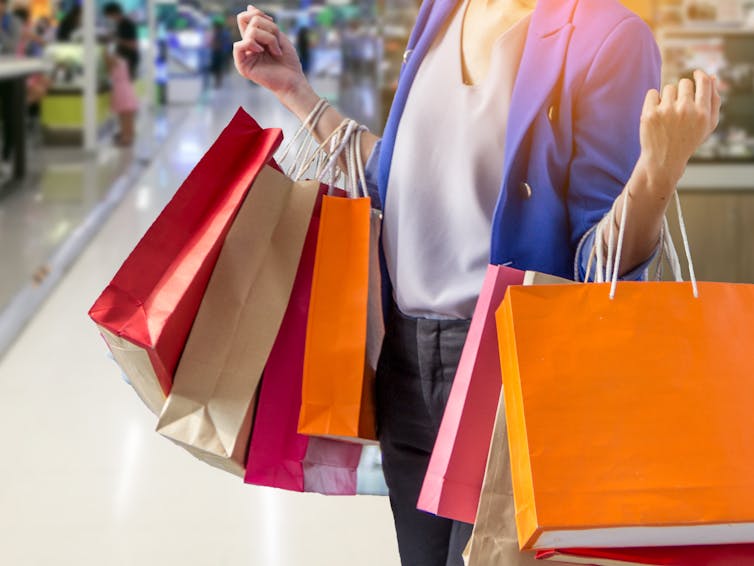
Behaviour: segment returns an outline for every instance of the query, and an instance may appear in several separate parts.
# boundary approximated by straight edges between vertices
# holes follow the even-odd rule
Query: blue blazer
[[[660,86],[661,57],[652,32],[642,20],[615,0],[539,0],[532,19],[512,97],[505,152],[502,161],[504,175],[493,220],[490,263],[537,271],[583,281],[596,225],[609,209],[629,179],[640,153],[639,136],[640,116],[647,91]],[[396,135],[415,75],[429,47],[455,8],[456,0],[424,0],[410,38],[394,101],[382,137],[367,164],[367,181],[376,201],[384,208],[392,159],[411,159],[410,155],[394,156]],[[646,263],[623,278],[640,279],[646,274]],[[432,93],[415,93],[421,96],[436,96]]]

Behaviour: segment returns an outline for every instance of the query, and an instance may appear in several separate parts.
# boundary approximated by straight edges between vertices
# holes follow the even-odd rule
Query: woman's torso
[[[407,315],[432,318],[470,318],[489,262],[491,226],[503,173],[503,158],[510,101],[529,24],[528,16],[496,39],[492,45],[488,72],[480,84],[465,85],[461,45],[464,14],[467,2],[458,7],[423,60],[412,87],[396,138],[395,152],[390,171],[390,198],[386,201],[383,234],[385,254],[397,305]]]

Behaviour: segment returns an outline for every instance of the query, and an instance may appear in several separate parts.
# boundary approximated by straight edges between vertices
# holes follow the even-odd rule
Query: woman
[[[597,226],[614,205],[620,218],[624,202],[630,198],[621,266],[623,279],[641,279],[657,247],[665,209],[692,153],[717,125],[720,102],[714,80],[703,73],[658,92],[661,60],[653,36],[642,20],[615,0],[426,0],[411,37],[393,105],[382,139],[366,135],[361,150],[368,163],[368,184],[385,211],[382,238],[387,279],[393,298],[377,380],[379,434],[402,562],[408,566],[462,564],[461,555],[472,527],[417,512],[416,502],[487,263],[501,264],[584,280]],[[271,90],[287,108],[303,120],[319,100],[302,73],[293,47],[268,16],[251,7],[237,17],[242,37],[233,50],[237,68],[243,76]],[[341,122],[342,115],[330,108],[314,133],[321,139]]]

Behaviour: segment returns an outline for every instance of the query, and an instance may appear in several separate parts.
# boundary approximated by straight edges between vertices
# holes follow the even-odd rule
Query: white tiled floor
[[[265,96],[245,84],[235,83],[231,91],[218,93],[207,106],[194,108],[146,173],[0,363],[0,564],[11,566],[164,565],[389,566],[398,564],[397,547],[386,497],[331,498],[288,493],[249,486],[198,461],[154,432],[155,420],[124,382],[85,312],[192,166],[241,103],[265,126],[293,125],[288,116]]]

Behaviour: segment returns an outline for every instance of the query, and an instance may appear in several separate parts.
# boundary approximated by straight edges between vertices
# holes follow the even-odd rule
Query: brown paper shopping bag
[[[212,465],[243,477],[256,393],[264,367],[276,337],[287,306],[319,187],[319,182],[295,182],[267,165],[255,181],[229,233],[208,286],[175,376],[174,384],[160,418],[157,431]]]
[[[465,566],[534,566],[538,564],[534,553],[519,551],[516,525],[510,462],[505,414],[504,398],[501,392],[497,411],[480,500],[473,532],[464,554]]]

